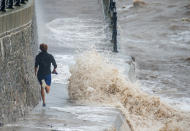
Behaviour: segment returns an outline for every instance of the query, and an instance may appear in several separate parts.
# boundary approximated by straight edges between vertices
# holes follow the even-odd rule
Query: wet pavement
[[[1,131],[47,131],[56,131],[62,131],[60,130],[67,131],[102,131],[107,129],[111,129],[113,127],[119,130],[122,125],[124,119],[119,110],[116,109],[111,107],[104,107],[92,106],[78,105],[74,104],[68,100],[67,89],[63,84],[53,84],[52,86],[53,88],[47,98],[47,106],[43,108],[41,104],[40,104],[30,113],[26,116],[18,121],[18,122],[10,124],[7,124],[4,128],[0,128]]]

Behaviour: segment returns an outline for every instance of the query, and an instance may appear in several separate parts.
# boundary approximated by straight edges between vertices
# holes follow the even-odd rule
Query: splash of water
[[[94,45],[99,44],[106,40],[107,36],[105,33],[106,28],[107,30],[108,25],[104,24],[101,20],[88,19],[84,19],[77,17],[73,17],[75,18],[67,18],[61,19],[63,18],[58,18],[46,24],[47,29],[53,33],[50,35],[50,39],[55,40],[58,42],[56,43],[60,45],[58,46],[63,46],[71,48],[81,48],[81,47],[85,48],[89,48]],[[90,40],[90,44],[89,42]]]
[[[175,110],[164,103],[160,101],[159,97],[151,96],[141,91],[136,83],[132,83],[126,79],[124,75],[120,73],[116,67],[112,64],[111,64],[95,51],[89,51],[79,55],[76,59],[76,63],[70,67],[71,76],[69,80],[69,94],[70,98],[78,102],[95,104],[108,105],[114,106],[122,110],[123,113],[125,114],[127,123],[130,125],[131,129],[136,131],[149,130],[164,130],[162,131],[169,130],[187,130],[190,125],[190,114],[188,113],[184,114],[183,112]]]

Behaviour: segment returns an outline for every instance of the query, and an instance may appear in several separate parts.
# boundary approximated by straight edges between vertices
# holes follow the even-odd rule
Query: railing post
[[[21,0],[21,4],[26,4],[25,1],[26,0]]]
[[[117,45],[117,16],[116,5],[116,1],[114,0],[109,0],[109,8],[105,8],[108,9],[108,13],[110,17],[110,21],[112,30],[112,37],[111,41],[113,44],[113,50],[114,52],[118,52]]]
[[[114,2],[112,2],[112,11],[113,11],[115,7],[116,9],[116,3]]]
[[[118,52],[117,49],[117,13],[115,9],[114,8],[113,16],[112,20],[113,18],[113,31],[112,38],[114,46],[113,48],[114,52]]]
[[[20,0],[16,0],[15,6],[20,6]]]
[[[109,11],[108,12],[110,13],[112,9],[113,0],[110,0]]]
[[[5,7],[6,5],[5,0],[1,0],[0,9],[0,11],[6,12]]]
[[[14,9],[13,6],[13,0],[9,0],[8,3],[8,7],[6,8],[10,9]]]

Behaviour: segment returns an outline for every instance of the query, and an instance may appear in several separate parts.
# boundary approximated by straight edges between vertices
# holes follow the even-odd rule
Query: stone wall
[[[40,88],[36,78],[34,75],[34,56],[37,50],[37,40],[34,10],[34,2],[31,0],[27,4],[27,5],[14,11],[3,14],[5,15],[0,15],[0,22],[1,20],[0,27],[0,126],[6,123],[13,121],[22,116],[36,105],[37,105],[40,98]],[[10,19],[14,21],[10,22]]]

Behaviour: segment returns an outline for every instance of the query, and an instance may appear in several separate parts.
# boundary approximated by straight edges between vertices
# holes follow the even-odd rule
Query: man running
[[[46,106],[45,101],[45,93],[44,88],[46,91],[46,93],[49,93],[50,89],[51,81],[51,63],[54,67],[54,68],[52,72],[53,73],[57,73],[56,71],[57,65],[53,56],[47,52],[48,47],[47,44],[42,43],[41,45],[40,43],[40,48],[41,52],[36,56],[35,63],[35,76],[37,73],[37,77],[39,82],[41,86],[41,96],[43,101],[43,105],[44,107]]]

